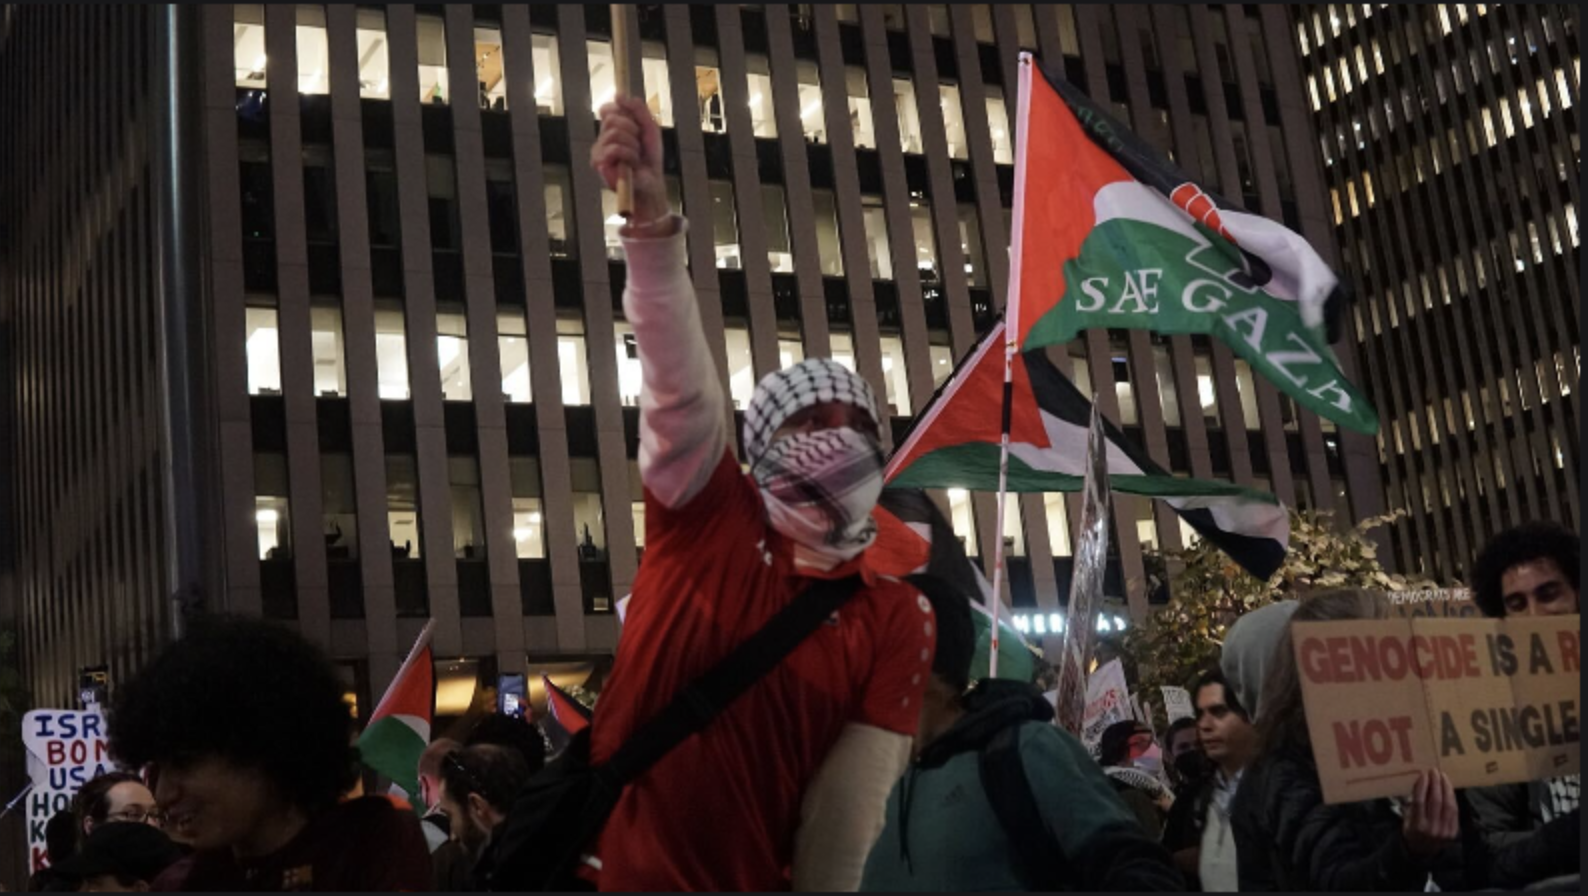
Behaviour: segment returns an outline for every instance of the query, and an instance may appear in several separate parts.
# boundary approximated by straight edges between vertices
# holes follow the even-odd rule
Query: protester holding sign
[[[1301,676],[1291,643],[1297,623],[1327,620],[1387,619],[1389,605],[1379,596],[1360,590],[1342,590],[1312,595],[1295,609],[1272,654],[1261,694],[1263,711],[1258,723],[1259,756],[1247,771],[1231,805],[1231,822],[1236,838],[1240,891],[1421,891],[1432,878],[1444,889],[1461,888],[1460,856],[1452,851],[1459,829],[1456,797],[1449,778],[1439,771],[1422,771],[1403,800],[1382,799],[1326,805],[1303,702]]]
[[[1474,788],[1462,793],[1470,805],[1473,823],[1466,849],[1484,859],[1477,867],[1478,885],[1515,888],[1558,875],[1580,872],[1580,774],[1552,779]],[[1580,541],[1575,533],[1553,523],[1534,523],[1500,533],[1486,545],[1474,565],[1475,602],[1491,618],[1579,614]]]
[[[342,801],[357,779],[355,752],[349,737],[349,714],[341,681],[321,650],[280,624],[254,619],[199,616],[183,638],[169,645],[118,693],[108,720],[111,753],[134,768],[149,766],[154,792],[174,837],[193,846],[196,853],[164,872],[157,888],[190,891],[322,891],[425,890],[431,885],[429,853],[417,818],[378,795]]]

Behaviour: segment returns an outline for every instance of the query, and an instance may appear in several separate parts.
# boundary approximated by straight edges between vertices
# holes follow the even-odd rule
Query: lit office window
[[[266,77],[267,60],[265,44],[264,6],[259,4],[238,4],[233,6],[234,26],[234,65],[236,86],[261,90],[267,88]]]
[[[903,4],[881,4],[884,27],[888,30],[901,32],[906,30],[906,18]]]
[[[1237,358],[1234,362],[1237,389],[1240,397],[1242,414],[1247,430],[1254,431],[1261,428],[1255,382],[1250,366],[1245,360]]]
[[[603,189],[601,195],[604,244],[608,261],[624,262],[626,258],[622,245],[621,231],[626,222],[618,210],[617,197],[615,191]]]
[[[245,344],[248,372],[248,394],[281,394],[281,376],[277,314],[275,308],[248,307],[245,312],[246,330]]]
[[[644,41],[642,45],[642,66],[643,88],[648,108],[661,127],[674,127],[675,122],[669,72],[667,65],[665,44],[654,41]]]
[[[313,307],[311,311],[311,337],[314,368],[314,389],[317,396],[342,396],[347,394],[345,370],[345,348],[340,310],[335,307]]]
[[[556,35],[537,33],[531,36],[531,53],[537,110],[537,114],[545,116],[563,116],[563,104],[561,83],[560,55]]]
[[[358,555],[357,510],[352,459],[349,454],[321,454],[322,514],[328,560],[355,559]]]
[[[1152,349],[1153,353],[1155,374],[1165,425],[1172,427],[1181,426],[1181,420],[1173,369],[1168,347],[1164,345],[1154,345]]]
[[[854,351],[853,338],[850,333],[836,330],[830,334],[830,354],[831,360],[852,372],[857,372],[856,361]]]
[[[885,385],[885,398],[890,416],[909,416],[913,413],[904,351],[901,337],[883,335],[881,339],[882,366]]]
[[[573,236],[573,208],[569,167],[560,165],[547,165],[543,167],[544,185],[544,198],[546,210],[550,254],[552,258],[576,258],[577,241]]]
[[[570,458],[570,473],[577,551],[581,562],[599,562],[607,559],[607,541],[601,497],[601,472],[595,460],[588,458]]]
[[[812,190],[812,197],[814,209],[818,252],[821,270],[824,276],[843,276],[844,271],[839,239],[839,233],[834,194],[829,190]]]
[[[836,4],[836,11],[837,20],[841,23],[846,23],[857,24],[860,22],[857,4]]]
[[[722,91],[720,62],[716,49],[698,45],[695,49],[697,96],[702,130],[709,132],[727,133],[727,125],[725,99]]]
[[[991,140],[995,164],[1013,164],[1014,157],[1008,112],[1002,88],[995,85],[987,85],[985,89],[986,95],[986,111]]]
[[[920,122],[914,87],[910,80],[902,78],[893,78],[895,112],[900,132],[901,147],[904,152],[920,154],[923,150]]]
[[[478,460],[471,456],[450,456],[448,460],[448,469],[454,555],[457,559],[480,560],[486,557],[486,541],[484,533],[483,508]]]
[[[1064,494],[1048,492],[1043,495],[1045,515],[1049,534],[1050,550],[1053,557],[1068,557],[1073,555],[1071,544],[1067,509]]]
[[[1128,427],[1140,423],[1129,363],[1125,353],[1127,348],[1123,342],[1114,342],[1110,347],[1111,366],[1114,380],[1114,389],[1120,413],[1120,422]]]
[[[415,560],[422,556],[418,506],[417,464],[413,455],[386,455],[386,466],[388,530],[393,560]]]
[[[974,204],[962,203],[958,205],[958,227],[964,261],[964,271],[970,288],[986,288],[988,284],[987,262],[983,251],[982,230],[977,210]]]
[[[356,24],[356,41],[360,63],[359,72],[360,97],[373,99],[389,99],[389,49],[387,41],[385,13],[381,8],[359,7],[357,11]]]
[[[515,554],[518,559],[546,559],[544,519],[542,513],[541,480],[538,459],[533,457],[510,457],[509,462],[512,497],[513,533],[515,545]]]
[[[606,41],[587,40],[587,60],[590,85],[591,111],[593,115],[598,115],[600,107],[612,101],[616,94],[614,65],[611,44]]]
[[[746,327],[738,324],[725,327],[726,352],[729,375],[730,396],[735,410],[742,410],[747,407],[752,396],[756,382],[749,333]]]
[[[974,522],[970,494],[967,490],[960,488],[949,488],[948,493],[950,508],[950,520],[953,531],[960,541],[967,556],[974,557],[979,556],[978,542]]]
[[[804,60],[796,60],[796,72],[801,125],[806,141],[825,145],[827,138],[819,72],[815,63]]]
[[[1219,407],[1214,384],[1211,358],[1199,350],[1194,358],[1199,404],[1202,410],[1205,424],[1212,427],[1220,426]]]
[[[475,25],[474,34],[478,97],[480,108],[495,111],[506,111],[507,107],[505,72],[503,57],[503,43],[500,29],[496,27]]]
[[[513,403],[529,403],[533,401],[526,322],[523,313],[512,311],[499,311],[497,317],[499,356],[504,400]]]
[[[777,134],[772,87],[768,57],[758,54],[747,54],[745,60],[747,69],[748,103],[753,136],[759,138],[775,138]]]
[[[864,68],[857,66],[847,66],[844,70],[850,120],[856,148],[875,149],[877,144],[868,84]]]
[[[449,102],[451,97],[448,79],[444,20],[439,16],[419,13],[416,17],[419,84],[419,95],[422,102],[440,104]]]
[[[786,210],[784,189],[779,185],[762,185],[762,208],[764,229],[767,238],[770,270],[774,273],[792,273],[794,269]]]
[[[934,388],[939,387],[953,374],[954,362],[952,350],[949,345],[934,342],[929,345],[929,356],[931,365]]]
[[[1024,531],[1020,505],[1020,495],[1012,492],[1006,496],[1004,511],[1003,540],[1005,557],[1027,557],[1027,542]]]
[[[581,318],[559,318],[557,322],[559,371],[563,404],[568,406],[587,405],[591,402],[588,378],[588,360],[584,327]]]
[[[381,399],[407,400],[410,396],[406,350],[405,323],[402,310],[398,307],[390,308],[377,308],[375,312],[375,337],[378,377],[378,394]]]
[[[455,401],[472,401],[472,387],[470,375],[466,316],[460,310],[455,312],[437,312],[437,356],[441,379],[441,389],[444,400]]]
[[[737,270],[742,268],[735,198],[732,183],[728,181],[715,180],[708,182],[712,201],[713,236],[716,268],[729,269]]]
[[[629,323],[621,320],[614,322],[614,340],[620,400],[624,406],[637,407],[643,384],[643,373],[639,359],[637,340]]]
[[[954,159],[968,159],[968,149],[959,86],[940,83],[939,90],[941,107],[949,156]]]
[[[862,195],[861,200],[864,232],[872,278],[880,280],[890,280],[894,279],[888,231],[882,196]]]
[[[298,72],[298,90],[300,94],[328,94],[330,86],[328,49],[325,13],[325,7],[317,5],[300,5],[295,8],[296,22],[295,37]]]
[[[929,204],[923,200],[911,200],[910,205],[912,229],[916,250],[916,262],[923,282],[937,282],[940,278],[936,243]]]
[[[288,559],[292,556],[289,512],[287,467],[285,455],[276,453],[255,455],[255,516],[259,559],[264,560]]]

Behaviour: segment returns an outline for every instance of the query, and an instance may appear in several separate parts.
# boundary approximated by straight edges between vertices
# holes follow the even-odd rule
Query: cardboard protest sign
[[[1173,686],[1161,686],[1167,719],[1170,724],[1182,718],[1195,718],[1195,711],[1192,697],[1187,689]]]
[[[1114,723],[1133,718],[1126,680],[1120,660],[1114,659],[1095,670],[1089,678],[1080,739],[1089,751],[1095,753],[1104,730]]]
[[[1415,617],[1365,621],[1295,623],[1294,646],[1312,742],[1326,803],[1338,803],[1407,794],[1419,770],[1439,767],[1461,788],[1530,781],[1580,772],[1580,617],[1559,616],[1499,620]]]
[[[1436,589],[1384,592],[1384,596],[1394,615],[1407,618],[1422,617],[1449,618],[1482,618],[1482,614],[1467,588]]]
[[[26,796],[26,820],[30,868],[35,871],[48,865],[44,832],[47,823],[56,813],[69,807],[73,797],[82,784],[114,768],[109,758],[104,718],[99,712],[42,709],[25,713],[23,720],[23,739],[32,789]]]

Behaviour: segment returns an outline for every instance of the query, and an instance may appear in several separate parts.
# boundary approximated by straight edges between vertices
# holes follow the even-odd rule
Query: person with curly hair
[[[195,853],[162,874],[155,890],[206,891],[333,891],[422,890],[430,886],[429,852],[417,819],[381,797],[342,798],[357,781],[357,752],[348,739],[349,711],[332,664],[318,648],[285,627],[261,620],[219,616],[195,619],[188,635],[168,646],[120,691],[109,710],[110,752],[126,766],[147,769],[172,837],[193,847]]]
[[[1471,874],[1477,885],[1510,888],[1526,886],[1548,878],[1580,872],[1580,774],[1551,779],[1469,789],[1461,795],[1469,803],[1473,821],[1467,850],[1482,859]],[[1556,523],[1533,522],[1499,533],[1483,548],[1474,564],[1472,580],[1475,602],[1488,617],[1571,615],[1579,613],[1580,542],[1577,534]]]

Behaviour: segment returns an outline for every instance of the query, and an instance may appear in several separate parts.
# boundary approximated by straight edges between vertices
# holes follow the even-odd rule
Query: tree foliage
[[[1189,686],[1200,673],[1217,665],[1227,629],[1238,617],[1261,606],[1314,591],[1346,587],[1393,591],[1434,588],[1434,583],[1386,573],[1377,556],[1377,549],[1367,534],[1406,515],[1403,509],[1364,520],[1349,530],[1335,524],[1330,512],[1316,511],[1301,514],[1292,510],[1289,548],[1283,566],[1267,581],[1258,580],[1205,539],[1197,539],[1188,549],[1154,552],[1168,571],[1170,603],[1124,633],[1106,638],[1122,657],[1127,676],[1143,699],[1161,707],[1160,685]],[[1148,581],[1148,590],[1156,590],[1161,581]]]

